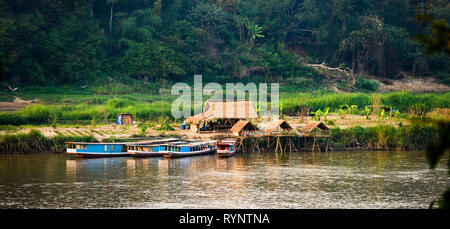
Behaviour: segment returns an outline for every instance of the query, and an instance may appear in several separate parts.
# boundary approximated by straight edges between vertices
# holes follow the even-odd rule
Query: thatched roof
[[[192,123],[196,124],[203,120],[207,121],[224,118],[233,119],[257,119],[257,114],[250,100],[242,100],[240,101],[206,101],[203,112],[199,114],[190,117],[185,120],[185,123]]]
[[[240,132],[242,130],[259,130],[259,128],[252,123],[248,121],[240,120],[231,128],[232,133],[233,132]]]
[[[307,124],[301,128],[301,131],[305,133],[309,133],[316,128],[318,128],[322,130],[329,130],[329,129],[323,122],[319,121],[315,122],[311,122]]]
[[[293,130],[292,126],[289,124],[284,120],[274,120],[274,121],[270,123],[267,127],[265,131],[266,133],[270,133],[276,131],[279,127],[282,131],[286,131]]]

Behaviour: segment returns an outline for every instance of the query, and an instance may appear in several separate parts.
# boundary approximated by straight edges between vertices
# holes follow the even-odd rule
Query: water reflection
[[[440,195],[450,183],[444,165],[439,165],[435,171],[429,169],[423,152],[335,152],[333,153],[293,153],[281,154],[269,153],[239,154],[230,158],[217,158],[213,155],[170,159],[157,157],[143,158],[118,157],[114,158],[82,159],[74,159],[65,155],[0,155],[0,208],[189,208],[426,208],[432,199]]]

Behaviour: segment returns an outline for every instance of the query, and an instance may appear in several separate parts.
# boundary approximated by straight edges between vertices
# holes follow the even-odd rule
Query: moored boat
[[[138,157],[159,156],[161,156],[161,151],[164,151],[167,144],[170,143],[176,144],[180,140],[173,138],[169,139],[167,139],[155,140],[146,142],[142,142],[132,143],[127,145],[127,151],[131,156]]]
[[[163,156],[167,158],[178,157],[201,155],[215,152],[216,150],[216,141],[210,141],[206,142],[189,143],[181,144],[172,144],[170,143],[166,145],[166,150],[161,152]]]
[[[97,143],[75,142],[66,142],[67,154],[71,154],[80,157],[99,157],[122,156],[128,156],[127,147],[127,143]]]
[[[236,147],[237,141],[236,139],[226,139],[219,143],[217,143],[217,156],[222,157],[229,157],[234,155],[237,151]]]

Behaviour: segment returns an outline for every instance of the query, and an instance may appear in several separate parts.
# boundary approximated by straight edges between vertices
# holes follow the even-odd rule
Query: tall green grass
[[[91,124],[102,123],[112,123],[119,113],[132,113],[135,120],[154,121],[162,117],[168,117],[172,119],[170,110],[173,97],[168,96],[146,97],[138,94],[136,95],[125,95],[118,98],[111,98],[103,101],[93,98],[96,96],[91,96],[91,103],[84,99],[80,102],[72,101],[72,103],[60,103],[56,105],[52,104],[48,105],[36,104],[30,105],[21,110],[13,112],[0,112],[0,125],[54,124],[77,123]],[[402,92],[380,93],[318,93],[289,93],[281,94],[280,98],[283,105],[283,114],[290,115],[295,115],[304,108],[308,108],[312,111],[323,110],[330,107],[330,111],[336,111],[343,105],[356,105],[360,111],[363,111],[365,106],[372,105],[374,96],[380,97],[380,105],[391,106],[403,113],[414,111],[426,112],[434,108],[450,108],[450,92],[444,93],[423,93]]]
[[[410,125],[407,125],[397,128],[393,126],[385,125],[380,125],[372,127],[368,127],[364,128],[359,126],[344,129],[336,128],[332,129],[332,143],[335,148],[353,148],[358,147],[366,149],[381,149],[385,150],[404,149],[408,150],[419,149],[423,149],[428,145],[436,141],[437,139],[437,129],[434,125],[423,122],[414,122]]]
[[[153,120],[159,117],[171,116],[170,107],[170,103],[165,101],[161,102],[139,103],[126,99],[119,99],[112,99],[101,105],[82,104],[76,105],[46,105],[36,104],[30,105],[21,110],[10,112],[0,112],[0,125],[15,125],[38,124],[50,124],[56,121],[56,123],[61,123],[85,121],[94,121],[94,123],[98,123],[113,122],[113,121],[119,113],[133,113],[135,120]]]
[[[374,96],[378,96],[380,99],[380,105],[392,106],[392,108],[404,113],[413,110],[429,111],[433,108],[450,108],[450,92],[444,93],[416,93],[403,91],[405,92],[375,93],[325,93],[327,94],[316,93],[282,94],[280,97],[284,104],[283,113],[293,115],[295,114],[303,108],[308,108],[314,111],[321,109],[322,110],[328,107],[333,111],[337,110],[343,105],[357,105],[359,110],[364,110],[364,106],[372,105]]]
[[[97,142],[97,140],[91,136],[68,136],[58,135],[52,138],[48,138],[43,135],[37,130],[32,130],[27,133],[10,134],[0,135],[0,153],[12,153],[16,152],[21,153],[29,153],[52,152],[62,152],[65,148],[65,142],[73,141],[80,142]]]

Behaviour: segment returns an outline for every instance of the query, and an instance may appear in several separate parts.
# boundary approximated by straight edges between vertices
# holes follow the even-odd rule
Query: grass
[[[20,129],[16,126],[10,125],[0,125],[0,131],[14,131],[18,129]]]
[[[38,131],[33,129],[26,133],[10,134],[0,135],[0,153],[11,153],[15,152],[26,153],[53,152],[62,152],[65,148],[65,142],[74,141],[81,142],[97,142],[97,140],[91,136],[70,136],[58,135],[52,138],[48,138],[43,135]]]
[[[84,136],[85,134],[86,133],[82,133],[82,132],[78,130],[74,130],[74,132],[78,133],[78,135]]]
[[[93,130],[91,131],[101,136],[104,136],[104,134],[96,130]]]
[[[69,130],[66,130],[66,134],[67,133],[73,136],[77,136],[77,135]]]
[[[74,105],[61,104],[59,105],[53,105],[33,104],[26,107],[24,109],[12,112],[0,112],[0,125],[8,125],[45,124],[49,124],[53,123],[56,117],[57,123],[70,123],[91,124],[93,119],[95,123],[113,123],[118,113],[133,113],[135,120],[151,120],[165,116],[170,116],[170,102],[139,103],[125,99],[120,99],[119,98],[108,100],[105,104],[99,105],[82,104]]]
[[[334,148],[344,148],[361,147],[367,149],[381,149],[385,150],[404,149],[409,150],[418,149],[422,149],[431,143],[436,141],[437,137],[437,128],[433,124],[416,121],[411,124],[402,126],[398,128],[388,125],[380,125],[364,128],[359,126],[343,129],[338,128],[333,128],[331,132],[332,134],[332,143]]]
[[[64,94],[58,89],[56,94],[50,94],[46,91],[35,90],[11,94],[26,99],[38,99],[44,104],[33,104],[15,112],[0,112],[0,126],[41,125],[90,125],[110,123],[114,123],[118,113],[132,113],[135,120],[152,122],[167,117],[174,122],[170,111],[172,102],[177,96],[163,95],[151,95],[135,93],[119,95],[92,94],[92,92],[82,91],[70,91]],[[338,93],[323,92],[319,90],[313,93],[297,93],[280,89],[280,103],[283,103],[283,115],[296,115],[304,108],[314,111],[330,108],[330,112],[337,112],[342,105],[357,105],[356,113],[364,111],[365,106],[373,104],[373,99],[377,97],[380,105],[391,106],[403,113],[421,113],[429,111],[433,108],[450,108],[450,92],[444,93],[423,93],[401,92],[379,93]],[[7,98],[5,94],[1,91],[0,98]]]
[[[410,112],[425,112],[429,111],[433,108],[450,108],[450,92],[442,93],[414,93],[405,91],[403,92],[377,93],[344,93],[340,94],[334,93],[327,93],[323,94],[319,93],[280,94],[280,98],[284,105],[283,110],[283,114],[295,115],[303,108],[308,108],[312,111],[323,110],[328,107],[335,112],[343,105],[355,105],[358,107],[358,111],[364,111],[365,106],[372,105],[374,97],[379,97],[380,105],[392,106],[393,109],[396,109],[403,113]]]

